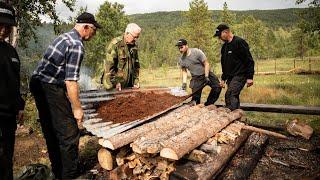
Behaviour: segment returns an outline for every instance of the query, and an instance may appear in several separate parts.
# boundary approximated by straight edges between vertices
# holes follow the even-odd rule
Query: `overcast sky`
[[[124,10],[128,15],[132,14],[153,12],[162,11],[188,10],[190,0],[109,0],[109,2],[117,2],[124,5]],[[243,10],[266,9],[279,9],[290,8],[305,7],[305,4],[297,6],[295,3],[295,0],[205,0],[208,5],[210,10],[221,10],[224,2],[228,2],[227,3],[230,10]],[[79,7],[88,7],[88,12],[92,13],[96,13],[99,8],[99,6],[105,2],[105,0],[77,0],[76,6]],[[61,2],[61,0],[58,0],[59,3],[57,7],[57,11],[61,17],[68,17],[73,15]]]

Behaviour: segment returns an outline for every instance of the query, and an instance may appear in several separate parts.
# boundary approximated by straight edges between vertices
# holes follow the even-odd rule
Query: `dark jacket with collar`
[[[9,117],[15,116],[19,110],[24,110],[24,101],[21,97],[20,92],[20,61],[18,55],[16,51],[9,43],[0,41],[0,98],[0,116],[4,116]]]

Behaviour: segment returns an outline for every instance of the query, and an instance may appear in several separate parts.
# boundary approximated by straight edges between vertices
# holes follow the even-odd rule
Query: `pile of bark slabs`
[[[211,106],[196,105],[198,106],[183,106],[152,122],[140,126],[114,136],[108,139],[100,139],[99,142],[103,147],[98,154],[98,160],[102,167],[111,171],[111,179],[130,179],[134,178],[141,179],[157,178],[166,179],[176,170],[177,162],[181,161],[194,162],[205,165],[210,159],[210,154],[222,154],[222,159],[225,151],[229,151],[233,146],[235,150],[240,146],[238,142],[243,142],[248,136],[248,131],[241,131],[243,123],[233,123],[245,114],[242,110],[229,111],[228,109]],[[229,143],[229,146],[224,147],[219,145],[221,143]]]

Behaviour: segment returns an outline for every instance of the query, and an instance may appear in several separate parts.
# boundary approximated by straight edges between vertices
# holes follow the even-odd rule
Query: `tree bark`
[[[214,179],[216,176],[223,168],[232,157],[234,154],[245,141],[249,135],[250,133],[249,131],[245,130],[243,130],[233,143],[227,144],[220,144],[221,149],[219,153],[210,153],[208,157],[204,163],[197,163],[189,161],[189,162],[182,164],[178,165],[175,172],[173,172],[172,177],[178,179],[202,180],[205,179]]]
[[[101,141],[101,145],[110,149],[114,150],[130,143],[134,141],[141,136],[142,136],[146,133],[148,133],[153,130],[173,120],[182,115],[191,113],[196,109],[200,109],[202,105],[194,106],[189,108],[185,108],[186,106],[189,107],[189,105],[185,105],[179,108],[178,108],[172,112],[171,112],[165,116],[162,117],[157,120],[143,125],[127,131],[113,136],[113,137]]]
[[[164,148],[161,150],[160,155],[162,157],[174,160],[178,160],[185,155],[208,140],[209,138],[213,136],[220,131],[225,127],[235,120],[240,118],[245,113],[240,109],[232,112],[227,115],[217,115],[211,112],[212,116],[208,119],[203,119],[193,127],[186,130],[180,134],[162,142]]]
[[[209,118],[209,115],[212,115],[207,108],[202,108],[199,110],[195,109],[194,111],[187,114],[181,116],[174,120],[170,121],[170,123],[165,124],[162,126],[148,133],[134,141],[131,145],[133,151],[141,154],[142,153],[148,153],[152,154],[159,153],[162,147],[161,143],[158,142],[164,141],[183,132],[185,130],[192,127],[202,119],[200,118]]]
[[[223,172],[219,177],[218,179],[227,179],[231,180],[244,179],[248,179],[253,170],[262,156],[268,140],[268,136],[266,135],[261,134],[257,133],[252,133],[244,145],[238,152]]]
[[[207,159],[208,155],[204,152],[200,150],[196,150],[196,149],[194,150],[190,153],[184,156],[183,158],[196,162],[198,162],[202,163]]]

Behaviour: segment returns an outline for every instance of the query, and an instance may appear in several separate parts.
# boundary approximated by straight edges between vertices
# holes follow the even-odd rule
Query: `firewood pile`
[[[245,115],[242,110],[231,111],[225,108],[218,108],[214,106],[210,106],[196,105],[197,106],[184,105],[165,115],[153,121],[134,128],[106,139],[102,138],[98,143],[104,147],[98,151],[98,159],[101,166],[106,169],[111,171],[110,175],[111,179],[149,179],[154,178],[169,179],[170,176],[180,177],[186,175],[183,171],[185,164],[181,165],[181,162],[187,162],[197,176],[195,179],[209,178],[215,175],[237,150],[249,135],[249,130],[242,130],[245,125],[237,120],[241,119]]]

